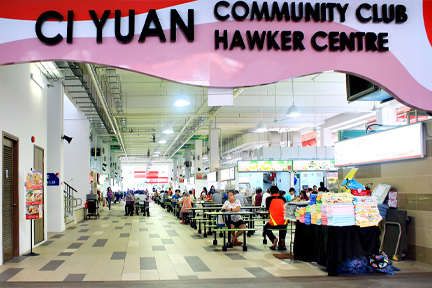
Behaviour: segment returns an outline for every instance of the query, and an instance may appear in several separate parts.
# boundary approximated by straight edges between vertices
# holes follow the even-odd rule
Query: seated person
[[[306,190],[301,190],[300,195],[300,199],[303,200],[309,201],[309,198],[306,192]]]
[[[130,191],[126,194],[125,198],[126,202],[125,209],[125,215],[123,216],[128,216],[128,215],[132,216],[133,214],[134,197],[133,196],[131,192]]]
[[[293,200],[295,196],[295,188],[291,187],[289,190],[289,192],[285,194],[286,203],[287,202],[289,202]]]
[[[228,191],[227,196],[228,194],[228,200],[223,204],[222,209],[228,211],[239,212],[240,210],[241,205],[239,200],[235,198],[234,191]],[[241,215],[231,215],[231,229],[240,228],[240,229],[244,229],[247,227],[242,219]],[[244,233],[244,231],[237,231],[237,233],[234,232],[236,231],[232,231],[232,243],[234,246],[238,246],[243,244],[243,243],[237,240],[240,235]]]
[[[193,201],[191,198],[189,193],[187,192],[185,192],[183,197],[179,200],[179,204],[181,204],[180,215],[182,219],[181,225],[182,224],[186,224],[186,217],[191,211]]]
[[[286,250],[285,244],[286,230],[279,230],[279,239],[274,236],[273,232],[268,229],[286,229],[288,221],[284,219],[285,213],[284,205],[286,201],[285,197],[279,196],[279,190],[277,186],[272,186],[270,189],[271,196],[266,199],[266,209],[269,213],[270,220],[264,227],[264,231],[265,235],[269,238],[273,245],[269,248],[272,250],[275,250],[279,240],[279,245],[278,250]]]
[[[144,216],[146,211],[145,208],[146,210],[145,206],[146,208],[147,194],[146,196],[145,192],[141,191],[139,195],[138,201],[139,199],[139,205],[141,209],[142,213],[143,211],[144,213],[143,217]],[[137,209],[137,216],[139,211]]]

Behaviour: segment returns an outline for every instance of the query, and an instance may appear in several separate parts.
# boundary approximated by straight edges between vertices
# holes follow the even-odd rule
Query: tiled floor
[[[255,279],[266,279],[271,282],[281,277],[292,277],[305,276],[315,282],[310,276],[315,276],[319,279],[326,275],[317,265],[289,260],[280,260],[272,256],[275,252],[268,249],[268,245],[262,245],[261,231],[248,239],[248,252],[243,252],[241,247],[232,248],[226,253],[221,251],[221,247],[212,245],[213,237],[204,238],[188,225],[181,225],[179,220],[158,206],[151,203],[151,217],[137,216],[124,217],[124,204],[114,204],[111,211],[102,210],[100,219],[94,219],[82,222],[62,233],[50,233],[48,241],[34,249],[40,256],[15,258],[0,267],[0,282],[46,282],[115,281],[132,281],[155,280],[159,281],[166,280],[195,281],[202,279],[212,279],[216,281],[223,279],[246,279],[246,283],[254,283]],[[432,267],[421,263],[406,261],[394,264],[403,270],[397,274],[432,272]]]

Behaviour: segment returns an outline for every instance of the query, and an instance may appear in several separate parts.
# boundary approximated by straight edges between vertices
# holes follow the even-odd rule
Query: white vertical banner
[[[231,88],[208,88],[208,106],[233,106],[233,89]]]

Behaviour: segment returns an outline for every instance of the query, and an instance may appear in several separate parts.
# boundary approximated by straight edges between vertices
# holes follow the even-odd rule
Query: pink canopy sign
[[[377,0],[370,4],[355,0],[345,2],[283,1],[151,0],[134,1],[130,0],[85,0],[63,1],[41,0],[0,0],[0,65],[34,61],[63,60],[89,62],[118,67],[188,84],[216,87],[239,87],[265,84],[303,75],[332,70],[359,75],[377,84],[401,102],[409,106],[422,110],[432,111],[432,51],[431,47],[432,31],[432,0],[401,0],[397,2]]]

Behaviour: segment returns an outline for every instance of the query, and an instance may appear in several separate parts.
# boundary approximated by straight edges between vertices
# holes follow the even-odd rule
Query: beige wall
[[[370,182],[374,183],[374,187],[380,183],[390,184],[393,191],[398,191],[398,209],[407,210],[408,216],[412,216],[412,221],[407,227],[408,247],[409,259],[427,263],[432,265],[432,138],[426,137],[426,158],[422,159],[398,161],[379,164],[367,165],[359,166],[360,170],[356,173],[355,178],[360,183],[365,184]],[[339,184],[348,172],[351,169],[339,169]],[[425,124],[429,135],[432,135],[432,121]]]

